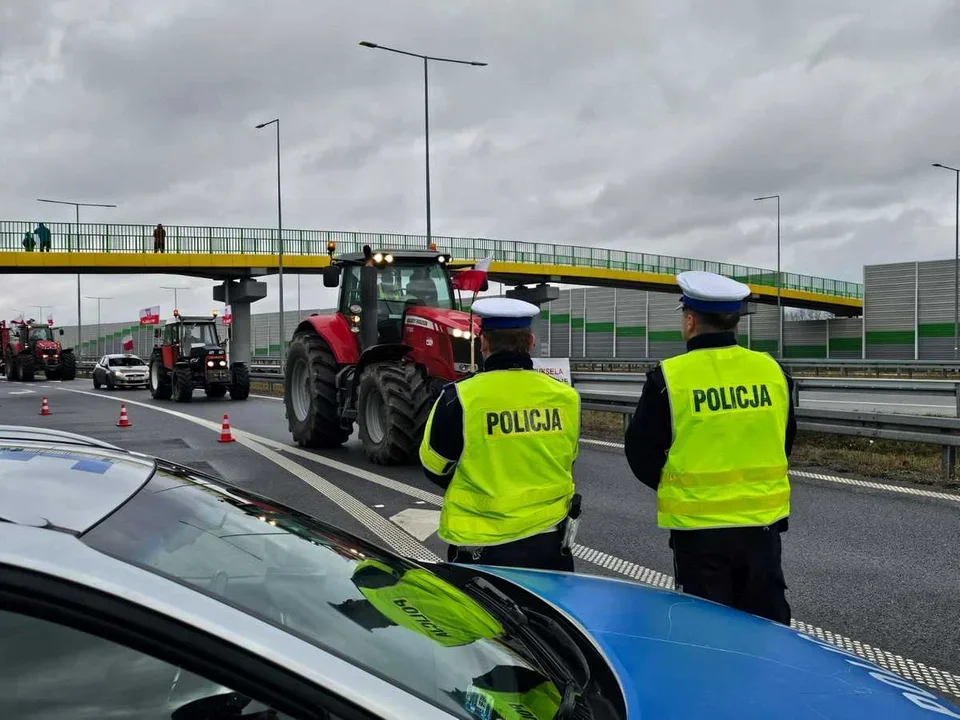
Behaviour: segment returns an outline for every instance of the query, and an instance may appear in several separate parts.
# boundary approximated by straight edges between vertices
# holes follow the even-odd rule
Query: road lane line
[[[891,484],[830,475],[808,471],[791,469],[788,474],[798,478],[819,480],[833,483],[866,488],[890,492],[949,501],[954,502],[960,502],[960,493],[941,492]],[[581,438],[580,442],[600,447],[623,449],[625,444],[608,441],[587,439]]]
[[[401,555],[406,555],[424,562],[439,562],[440,558],[397,525],[386,519],[334,484],[290,459],[281,455],[250,434],[233,429],[233,435],[238,442],[296,477],[313,488],[353,517]],[[219,433],[221,429],[220,423],[206,420],[182,412],[135,400],[125,400],[125,404],[143,407],[185,420]],[[69,392],[110,400],[115,398],[97,393],[67,388]]]
[[[234,428],[233,433],[238,441],[306,482],[340,506],[361,523],[393,547],[393,543],[385,535],[406,547],[419,550],[416,556],[427,562],[438,562],[439,558],[415,539],[330,482],[275,452],[272,448],[304,455],[309,459],[315,460],[321,456]],[[846,637],[798,620],[791,620],[793,629],[812,635],[873,662],[912,681],[960,697],[960,676],[927,665]],[[673,589],[673,577],[598,550],[575,544],[573,550],[575,557],[642,583],[666,589]],[[438,502],[427,501],[440,506],[442,497],[360,468],[324,458],[350,474],[411,496],[425,499],[424,495],[432,495]],[[177,411],[129,399],[128,403],[172,415],[219,432],[220,424]],[[70,389],[66,391],[109,400],[113,397],[85,391]],[[384,529],[380,522],[393,525],[399,537]],[[404,549],[397,551],[406,555],[410,551]],[[311,477],[318,482],[311,482],[304,477]],[[375,523],[377,527],[371,527],[367,521]],[[348,503],[346,507],[337,500]]]

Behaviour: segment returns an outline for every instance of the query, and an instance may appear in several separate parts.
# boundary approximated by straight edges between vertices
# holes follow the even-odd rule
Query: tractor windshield
[[[53,334],[53,329],[48,326],[29,327],[29,336],[31,341],[41,340],[42,341],[51,341],[54,339]]]
[[[405,267],[393,265],[384,267],[379,273],[378,282],[378,299],[389,306],[396,303],[402,313],[402,305],[413,304],[449,309],[455,309],[445,268],[438,264],[431,264]]]
[[[184,322],[182,330],[182,343],[194,346],[215,346],[219,344],[215,328],[212,323],[202,323],[192,324]]]

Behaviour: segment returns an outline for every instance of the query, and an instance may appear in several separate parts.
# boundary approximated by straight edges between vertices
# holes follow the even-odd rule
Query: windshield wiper
[[[466,589],[486,606],[519,637],[528,651],[556,685],[563,695],[555,719],[560,720],[572,716],[580,699],[585,693],[591,678],[589,663],[576,643],[562,627],[551,618],[528,608],[522,607],[484,578],[475,576],[465,584]],[[546,641],[545,637],[561,644],[574,661],[574,665]]]

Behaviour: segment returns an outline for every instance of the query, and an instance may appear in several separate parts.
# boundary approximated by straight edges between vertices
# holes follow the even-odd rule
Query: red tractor
[[[43,372],[47,380],[57,380],[72,381],[76,376],[76,357],[71,349],[63,349],[60,342],[55,340],[54,328],[47,324],[30,321],[16,320],[8,324],[4,321],[0,321],[0,340],[3,346],[3,366],[8,381],[33,382],[36,372]],[[62,327],[58,334],[63,335]]]
[[[434,249],[373,251],[365,246],[362,253],[345,254],[333,259],[334,244],[330,242],[331,265],[323,269],[324,287],[341,287],[337,313],[312,316],[300,322],[288,347],[284,380],[284,399],[289,428],[295,441],[302,446],[318,448],[340,447],[348,438],[357,422],[364,451],[374,463],[403,464],[417,456],[426,419],[443,385],[475,372],[481,362],[478,334],[480,322],[458,309],[448,266],[450,258]]]
[[[157,329],[156,334],[160,342],[154,349],[149,364],[149,387],[153,398],[163,400],[172,399],[176,402],[190,402],[195,388],[202,388],[209,398],[222,398],[229,391],[232,400],[246,400],[249,395],[250,385],[249,368],[243,363],[228,364],[224,346],[226,341],[219,341],[216,325],[216,315],[187,317],[174,310],[174,318],[166,323],[162,332]]]

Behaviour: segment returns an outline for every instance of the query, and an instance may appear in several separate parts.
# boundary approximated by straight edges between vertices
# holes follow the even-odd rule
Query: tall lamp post
[[[182,286],[160,286],[160,289],[165,289],[172,290],[174,294],[174,309],[179,309],[178,300],[178,290],[186,290],[190,288]]]
[[[778,339],[778,357],[783,359],[784,343],[783,333],[784,329],[784,322],[781,298],[781,228],[780,195],[776,194],[755,198],[754,201],[762,201],[776,199],[777,209],[777,265],[776,274],[777,304],[779,320]]]
[[[430,61],[445,63],[468,65],[478,67],[484,67],[489,64],[484,62],[454,59],[424,55],[388,47],[361,40],[360,45],[367,48],[378,49],[402,55],[418,58],[423,61],[425,134],[426,202],[426,213],[427,247],[431,247],[432,241],[431,199],[430,170],[429,121],[429,99],[428,66]]]
[[[106,349],[104,344],[103,352],[100,351],[101,331],[101,301],[114,299],[112,297],[94,296],[85,296],[86,299],[97,300],[97,355],[100,356],[104,354]]]
[[[113,204],[85,203],[58,200],[44,199],[37,199],[38,202],[66,205],[71,205],[75,207],[76,215],[76,235],[78,244],[77,251],[79,251],[79,239],[80,207],[91,207],[116,208],[117,206]],[[78,336],[77,338],[76,353],[79,358],[82,353],[82,344],[81,295],[81,278],[80,273],[77,273],[77,310],[78,314],[77,325]]]
[[[263,129],[271,125],[276,125],[277,190],[278,234],[278,263],[279,297],[280,365],[282,371],[285,365],[285,342],[284,301],[283,268],[282,207],[281,182],[280,122],[278,117],[270,121],[256,125],[256,129]],[[298,293],[298,307],[299,305],[299,291]]]
[[[938,163],[933,163],[932,166],[954,172],[956,176],[955,232],[955,282],[954,333],[954,359],[960,358],[960,322],[960,169],[955,168]]]

